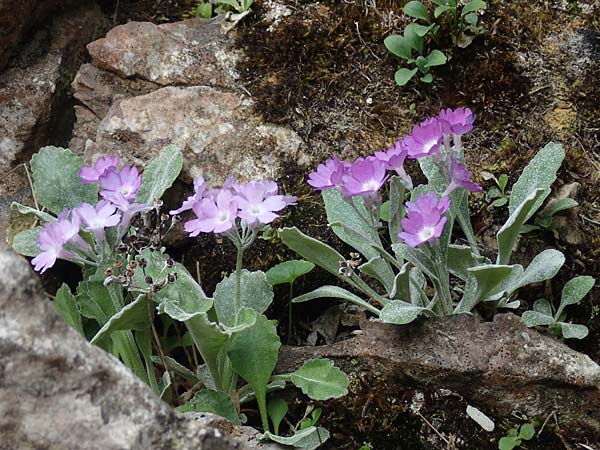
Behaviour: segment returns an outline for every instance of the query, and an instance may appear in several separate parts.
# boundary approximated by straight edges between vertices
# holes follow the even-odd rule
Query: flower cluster
[[[277,213],[287,206],[296,204],[297,197],[280,195],[277,183],[270,181],[252,181],[244,183],[238,182],[231,178],[228,178],[221,189],[214,189],[208,188],[204,178],[199,178],[194,181],[194,194],[184,201],[181,207],[169,213],[174,214],[179,214],[187,210],[192,210],[196,218],[185,223],[183,228],[193,237],[202,232],[207,233],[227,233],[236,227],[236,220],[239,219],[244,225],[254,229],[270,223],[278,217]]]
[[[54,265],[57,258],[83,263],[98,259],[103,253],[106,240],[106,228],[117,227],[117,242],[121,239],[129,226],[133,217],[137,213],[149,210],[153,207],[133,202],[141,183],[141,176],[135,166],[124,166],[118,171],[119,157],[99,157],[93,166],[83,166],[78,173],[82,184],[98,183],[101,187],[100,194],[102,198],[96,205],[85,203],[71,210],[65,209],[55,222],[46,223],[39,234],[37,243],[42,252],[33,259],[34,269],[42,273]],[[82,229],[94,234],[95,248],[91,247],[79,234]]]
[[[395,173],[408,190],[413,190],[413,182],[404,167],[405,160],[431,157],[441,174],[448,179],[447,189],[442,193],[439,203],[435,194],[426,194],[412,203],[406,204],[409,215],[402,224],[406,231],[399,235],[408,246],[415,247],[425,242],[434,243],[440,237],[446,220],[442,215],[448,210],[450,203],[449,195],[456,189],[463,189],[475,192],[481,191],[482,187],[472,181],[470,173],[463,162],[463,156],[461,136],[472,130],[475,116],[469,108],[443,109],[436,117],[430,118],[415,126],[410,134],[399,140],[385,151],[380,151],[364,158],[359,158],[354,161],[341,161],[335,157],[328,160],[318,166],[315,172],[309,174],[308,183],[317,190],[338,189],[346,200],[356,196],[364,197],[365,202],[371,204],[381,202],[380,190],[388,178],[389,171]]]

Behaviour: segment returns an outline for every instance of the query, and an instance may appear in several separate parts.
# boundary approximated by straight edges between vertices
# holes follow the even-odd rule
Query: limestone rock
[[[193,418],[178,414],[155,397],[148,388],[117,360],[99,348],[91,345],[59,318],[51,303],[42,292],[26,261],[7,251],[0,250],[0,381],[0,428],[2,436],[2,448],[7,450],[50,449],[72,450],[163,449],[226,450],[245,449],[244,445],[226,438],[217,430],[200,425]]]
[[[87,45],[93,62],[81,67],[73,83],[74,96],[81,104],[75,107],[77,120],[70,146],[75,152],[83,153],[89,161],[101,154],[118,153],[126,163],[144,164],[166,145],[175,144],[184,151],[184,166],[181,179],[190,183],[192,178],[202,175],[212,184],[222,183],[228,174],[241,179],[276,178],[282,175],[287,161],[303,166],[309,162],[303,142],[293,130],[267,123],[254,111],[250,95],[237,89],[236,81],[238,77],[235,64],[242,55],[233,48],[232,38],[224,30],[222,17],[210,20],[194,19],[159,26],[149,23],[134,22],[111,29],[106,37]]]
[[[225,34],[221,33],[221,19],[206,20],[202,19],[192,19],[187,21],[158,25],[147,22],[131,22],[112,29],[104,38],[89,44],[88,49],[94,63],[97,67],[111,71],[124,78],[137,77],[163,85],[180,84],[195,85],[230,86],[236,82],[238,75],[235,69],[237,54],[231,47]]]
[[[264,123],[250,111],[252,103],[248,98],[234,93],[221,91],[210,87],[165,87],[148,94],[122,100],[114,104],[99,125],[95,142],[86,149],[87,159],[93,159],[97,154],[118,153],[127,161],[143,164],[167,144],[176,144],[184,153],[184,180],[188,181],[203,174],[209,182],[222,182],[228,174],[247,179],[262,177],[275,178],[286,159],[301,159],[301,142],[298,136],[288,129]]]
[[[561,426],[569,428],[572,435],[583,433],[600,437],[600,367],[587,356],[571,349],[556,339],[527,328],[517,316],[510,314],[495,315],[494,322],[481,322],[475,317],[463,315],[423,320],[404,326],[397,326],[375,322],[365,322],[362,335],[331,345],[316,347],[285,347],[281,350],[277,373],[289,373],[311,358],[330,358],[350,375],[363,374],[377,377],[377,384],[386,387],[387,392],[399,392],[410,387],[424,387],[450,390],[460,395],[468,402],[502,417],[508,416],[514,411],[519,411],[531,419],[537,418],[543,420],[555,411]]]
[[[71,6],[61,15],[54,18],[49,29],[42,28],[19,50],[19,54],[11,63],[11,67],[0,75],[0,173],[12,172],[0,181],[0,239],[4,240],[10,200],[23,201],[29,189],[24,171],[15,167],[21,163],[26,162],[39,147],[53,143],[62,144],[62,120],[65,116],[68,86],[85,56],[85,44],[95,38],[104,23],[104,16],[95,2],[85,2],[78,6]],[[18,9],[31,2],[22,2],[11,11],[11,18],[18,20]],[[0,18],[5,17],[2,12],[6,2],[0,1]],[[35,2],[52,4],[57,2]]]

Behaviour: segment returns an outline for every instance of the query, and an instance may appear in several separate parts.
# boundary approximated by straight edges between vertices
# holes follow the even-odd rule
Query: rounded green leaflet
[[[427,9],[424,4],[417,0],[414,0],[407,3],[403,8],[403,12],[408,15],[414,18],[425,20],[429,23],[430,21],[428,14]]]
[[[398,35],[390,35],[384,39],[384,44],[388,50],[393,54],[397,56],[406,59],[411,59],[412,48],[409,41],[405,37]]]
[[[402,68],[395,72],[395,79],[396,83],[400,86],[403,86],[407,84],[413,76],[417,73],[418,69],[412,69]]]
[[[349,381],[345,373],[334,366],[332,361],[328,359],[314,359],[305,362],[302,367],[290,374],[290,378],[293,384],[302,390],[302,392],[314,400],[326,400],[343,396],[348,393]]]
[[[314,269],[315,265],[309,261],[303,260],[287,260],[269,269],[266,273],[267,281],[273,286],[280,284],[292,283],[299,277],[308,273]]]
[[[568,281],[563,287],[561,301],[561,308],[567,305],[575,304],[582,300],[592,288],[595,283],[595,279],[590,276],[579,276]]]

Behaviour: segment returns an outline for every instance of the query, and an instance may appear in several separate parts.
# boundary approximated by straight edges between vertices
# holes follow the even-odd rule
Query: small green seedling
[[[225,14],[232,10],[237,13],[231,15],[231,19],[236,22],[240,21],[245,16],[250,13],[250,8],[254,0],[214,0],[200,3],[196,8],[195,13],[196,17],[206,18],[207,19],[212,17],[213,13],[220,14]],[[214,5],[219,5],[215,7]]]
[[[307,414],[301,421],[299,424],[299,429],[302,430],[315,426],[319,419],[322,413],[322,408],[318,407],[311,410],[309,415]]]
[[[535,429],[532,423],[526,423],[521,426],[519,432],[514,428],[508,431],[507,435],[501,438],[498,445],[499,450],[511,450],[515,448],[520,446],[523,440],[529,441],[534,437],[535,433]]]
[[[273,267],[266,272],[266,276],[269,283],[273,286],[281,284],[289,284],[289,299],[290,299],[288,307],[288,343],[290,342],[293,331],[292,326],[292,309],[293,287],[295,280],[301,276],[306,274],[313,270],[315,266],[313,263],[305,260],[290,260],[281,263]]]
[[[270,419],[273,425],[275,435],[279,435],[279,429],[280,425],[288,411],[288,406],[287,402],[283,399],[279,398],[270,399],[267,405],[267,411]]]
[[[212,3],[208,2],[204,3],[201,3],[196,7],[195,12],[195,16],[199,18],[209,19],[212,17],[213,13],[213,7]]]
[[[482,174],[482,178],[487,181],[492,180],[495,182],[495,186],[490,187],[486,195],[486,201],[491,202],[491,206],[498,208],[504,206],[508,203],[508,195],[506,189],[508,182],[508,174],[503,174],[496,178],[496,176],[489,172],[484,171]]]
[[[535,302],[533,306],[533,311],[526,311],[522,317],[523,321],[527,327],[534,327],[545,326],[558,336],[562,335],[565,339],[571,338],[582,339],[588,335],[588,330],[586,326],[577,324],[573,324],[565,321],[566,317],[564,313],[564,308],[569,305],[577,304],[586,296],[595,284],[594,278],[590,276],[580,276],[572,279],[565,284],[562,291],[561,302],[559,307],[554,314],[552,306],[546,299],[540,299]]]
[[[431,0],[437,5],[432,19],[429,15],[427,8],[421,1],[415,0],[408,2],[403,8],[403,12],[416,20],[406,26],[402,35],[390,35],[384,41],[386,48],[395,55],[406,60],[407,67],[401,68],[395,73],[395,81],[400,86],[406,85],[416,74],[420,72],[420,81],[430,84],[433,80],[432,67],[443,65],[449,60],[441,50],[435,49],[426,52],[426,45],[432,44],[439,46],[438,33],[442,27],[447,25],[454,45],[463,48],[469,45],[477,35],[482,34],[484,30],[478,26],[478,16],[477,12],[486,8],[486,3],[481,0],[474,0],[460,7],[457,0]]]

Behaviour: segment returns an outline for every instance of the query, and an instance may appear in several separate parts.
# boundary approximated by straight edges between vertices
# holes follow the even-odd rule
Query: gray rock
[[[195,19],[169,24],[157,25],[147,22],[133,22],[113,28],[104,38],[88,44],[88,50],[96,67],[111,71],[125,78],[137,77],[163,85],[207,85],[227,87],[235,83],[239,76],[234,68],[240,54],[233,49],[227,36],[221,32],[222,19],[218,18],[213,20]]]
[[[95,142],[86,145],[86,157],[91,160],[100,154],[118,153],[127,161],[140,164],[148,160],[167,144],[176,144],[184,153],[184,168],[182,177],[186,182],[202,174],[209,182],[220,183],[230,174],[243,179],[260,178],[275,178],[281,173],[286,160],[298,161],[302,159],[301,139],[293,132],[285,128],[263,123],[251,110],[252,102],[245,96],[208,87],[165,87],[145,95],[124,99],[114,104],[98,126]]]
[[[10,201],[15,200],[33,204],[29,196],[29,188],[24,170],[16,167],[21,163],[26,162],[39,147],[65,139],[60,134],[65,113],[69,84],[85,56],[85,45],[97,36],[104,24],[104,16],[95,2],[85,2],[79,6],[72,6],[62,14],[54,18],[49,30],[41,29],[20,51],[18,57],[13,60],[11,68],[0,74],[0,173],[12,172],[0,180],[0,239],[4,241]],[[11,11],[11,17],[19,22],[18,11],[31,1],[9,3],[17,9]],[[6,2],[0,1],[0,18],[5,17],[2,8],[6,6]],[[53,4],[59,2],[35,2]]]
[[[237,90],[235,65],[241,54],[232,48],[232,38],[224,30],[222,17],[213,20],[194,19],[159,26],[148,23],[133,22],[111,30],[106,37],[87,45],[94,64],[83,64],[72,85],[75,97],[81,104],[76,107],[77,121],[70,146],[74,151],[84,154],[89,161],[101,154],[118,153],[125,162],[144,164],[166,145],[175,144],[184,152],[183,181],[188,182],[202,174],[210,183],[219,184],[229,175],[243,179],[274,178],[283,175],[286,162],[304,165],[309,162],[302,139],[290,129],[266,123],[254,112],[251,97]]]
[[[387,392],[395,392],[416,387],[450,390],[458,394],[471,404],[493,413],[498,417],[505,417],[516,411],[526,414],[529,419],[538,419],[542,422],[555,411],[561,427],[569,428],[572,437],[579,433],[600,437],[600,367],[587,356],[571,349],[556,339],[527,328],[517,316],[510,314],[496,315],[493,322],[481,322],[476,317],[463,315],[423,320],[404,326],[397,326],[375,322],[364,322],[362,335],[335,344],[319,347],[285,347],[281,350],[277,373],[289,373],[311,358],[330,358],[352,377],[358,377],[363,383],[372,377],[373,385],[384,386]]]
[[[220,450],[246,449],[245,445],[227,438],[218,430],[204,426],[192,418],[177,413],[153,396],[149,388],[116,359],[99,348],[91,345],[59,318],[52,304],[43,293],[26,260],[4,250],[0,250],[0,361],[0,429],[2,450],[48,449],[55,450],[167,449]]]
[[[61,116],[57,113],[64,105],[69,84],[85,56],[85,44],[94,38],[104,19],[102,12],[95,3],[91,2],[78,8],[73,7],[61,16],[56,17],[50,31],[51,43],[43,56],[22,61],[0,75],[0,171],[5,171],[14,166],[15,162],[24,162],[35,151],[50,140],[50,127],[54,125],[54,118]],[[35,50],[25,48],[21,57],[26,60],[25,54]],[[34,39],[28,46],[44,45]],[[40,41],[46,38],[45,34],[38,37]]]

